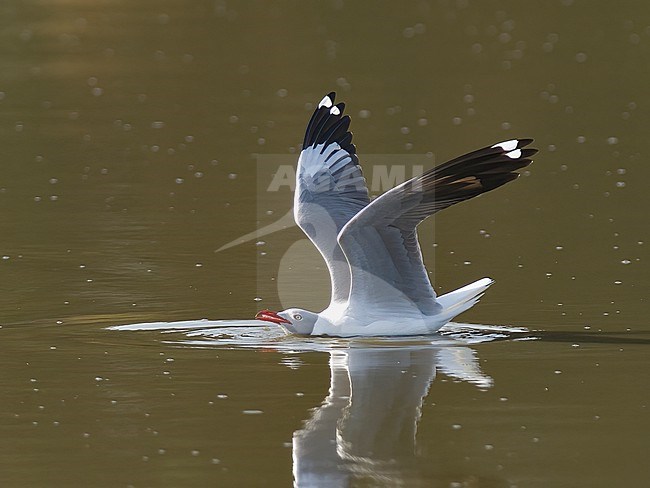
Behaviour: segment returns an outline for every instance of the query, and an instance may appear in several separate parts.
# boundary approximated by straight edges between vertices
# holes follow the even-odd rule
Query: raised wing
[[[417,225],[433,213],[496,188],[518,177],[516,170],[530,164],[530,158],[538,150],[525,148],[533,139],[509,140],[472,152],[443,164],[390,190],[374,200],[349,221],[341,231],[338,240],[351,268],[351,289],[349,309],[353,313],[362,313],[370,307],[381,308],[417,307],[423,314],[435,314],[440,308],[423,263],[416,230]]]
[[[331,276],[332,292],[332,302],[344,302],[348,297],[350,286],[350,275],[349,266],[337,242],[337,235],[346,223],[356,214],[369,203],[369,195],[352,140],[352,135],[348,130],[351,118],[343,113],[345,105],[341,103],[334,105],[335,92],[324,97],[313,114],[307,128],[302,150],[298,162],[296,188],[294,196],[294,217],[296,222],[319,250],[326,262]]]

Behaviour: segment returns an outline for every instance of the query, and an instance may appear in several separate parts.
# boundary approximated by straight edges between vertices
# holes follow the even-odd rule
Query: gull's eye
[[[302,320],[302,315],[298,314],[294,314],[293,317],[294,319],[299,321]]]

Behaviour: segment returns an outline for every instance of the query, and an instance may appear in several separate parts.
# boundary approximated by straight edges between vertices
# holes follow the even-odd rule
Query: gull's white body
[[[441,165],[390,190],[371,201],[348,127],[351,119],[343,114],[344,104],[334,104],[335,93],[329,93],[320,103],[309,123],[298,163],[294,201],[294,219],[323,256],[330,274],[332,291],[330,305],[319,314],[296,308],[280,312],[260,311],[257,318],[278,324],[290,333],[335,336],[388,336],[432,334],[457,315],[473,306],[494,281],[484,278],[440,297],[436,296],[423,263],[416,230],[419,223],[438,211],[507,183],[519,175],[513,171],[529,164],[533,149],[523,149],[531,140],[510,140],[472,152]]]
[[[375,308],[360,316],[354,316],[348,313],[347,303],[343,302],[331,305],[319,314],[311,335],[325,335],[342,337],[371,335],[378,336],[405,335],[424,335],[434,333],[456,316],[473,306],[484,292],[494,281],[488,278],[484,278],[436,299],[441,306],[440,312],[429,316],[423,315],[421,311],[414,307],[406,307],[399,309],[387,307]],[[399,334],[394,333],[399,329]]]

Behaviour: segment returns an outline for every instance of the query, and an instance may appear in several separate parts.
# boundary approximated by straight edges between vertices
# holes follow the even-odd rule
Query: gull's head
[[[257,319],[273,323],[279,325],[289,333],[304,335],[310,335],[318,318],[318,314],[305,310],[296,308],[292,308],[279,312],[275,312],[268,310],[263,310],[257,313],[255,317]]]

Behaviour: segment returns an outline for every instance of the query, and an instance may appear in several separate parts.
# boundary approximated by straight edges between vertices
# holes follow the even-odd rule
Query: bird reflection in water
[[[489,388],[494,381],[480,370],[475,352],[470,347],[435,347],[430,345],[415,347],[362,347],[330,351],[330,367],[331,377],[329,393],[321,406],[317,408],[301,430],[296,431],[293,436],[293,474],[295,487],[318,487],[347,486],[351,481],[361,478],[398,485],[415,458],[416,434],[423,401],[437,372],[475,385],[481,388]]]

